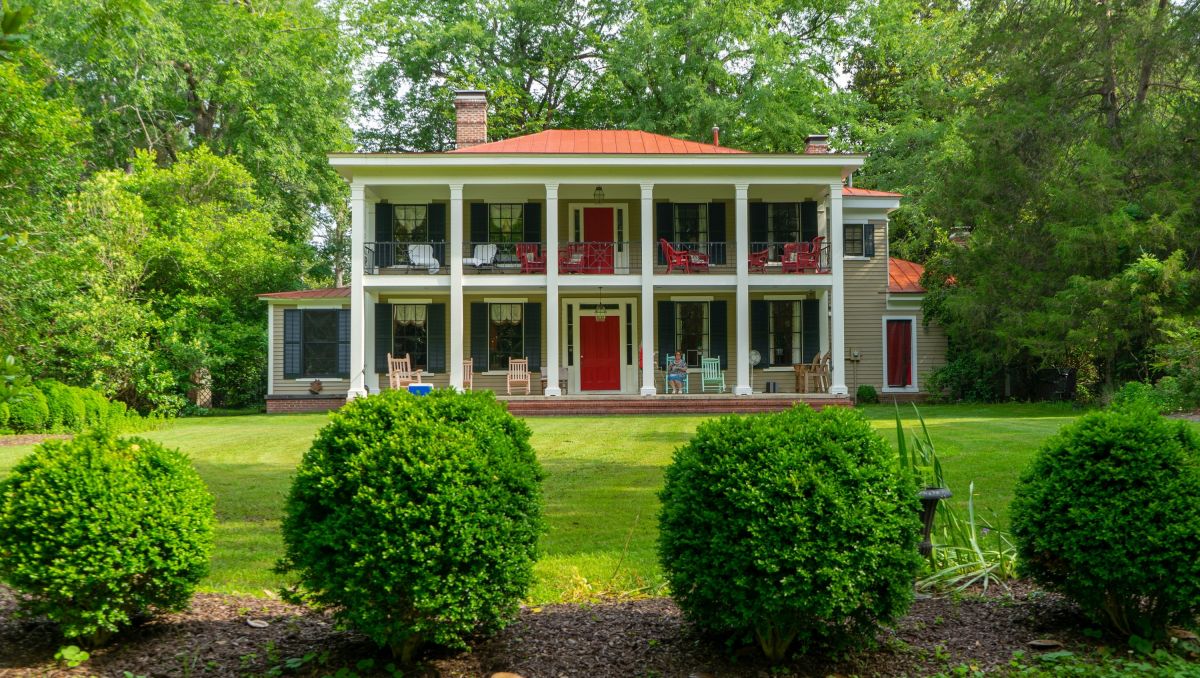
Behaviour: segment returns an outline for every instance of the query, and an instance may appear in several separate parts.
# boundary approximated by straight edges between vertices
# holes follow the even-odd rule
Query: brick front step
[[[512,414],[520,416],[535,416],[667,414],[689,414],[712,415],[728,413],[759,413],[785,410],[802,401],[817,409],[827,406],[852,406],[850,398],[792,395],[784,397],[744,396],[686,396],[636,396],[565,396],[557,398],[531,397],[501,397]]]
[[[324,412],[340,408],[346,401],[345,396],[275,396],[266,398],[266,410],[268,414],[299,413]]]

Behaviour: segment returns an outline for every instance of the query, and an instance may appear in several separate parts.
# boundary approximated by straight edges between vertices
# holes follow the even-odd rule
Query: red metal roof
[[[736,149],[691,141],[634,130],[547,130],[537,133],[456,149],[451,153],[515,153],[576,154],[718,154],[745,153]]]
[[[924,272],[924,266],[916,263],[893,257],[889,257],[889,293],[922,293],[926,291],[920,284],[920,279]]]
[[[263,299],[281,299],[294,300],[309,299],[342,298],[350,296],[350,287],[335,287],[333,288],[324,288],[305,290],[278,292],[266,293],[258,294],[257,297]]]
[[[903,194],[898,193],[853,187],[843,187],[843,196],[870,197],[894,197],[896,198],[903,197]]]

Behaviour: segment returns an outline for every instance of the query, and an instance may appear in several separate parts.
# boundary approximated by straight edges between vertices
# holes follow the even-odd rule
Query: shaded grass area
[[[536,603],[585,599],[599,592],[660,591],[663,584],[655,553],[657,493],[674,448],[688,440],[703,417],[688,416],[529,418],[535,448],[547,474],[545,489],[549,526],[530,599]],[[286,583],[270,570],[283,550],[278,524],[293,470],[328,414],[205,417],[180,420],[144,435],[188,452],[216,497],[217,543],[211,573],[202,586],[207,591],[261,595]],[[941,457],[958,506],[965,506],[968,483],[975,481],[977,506],[994,510],[1003,525],[1016,480],[1041,442],[1080,414],[1068,405],[1007,404],[984,406],[926,406],[921,409]],[[882,405],[863,408],[873,425],[895,443],[894,408]],[[0,478],[33,447],[0,447]],[[917,425],[911,407],[900,409],[909,428]]]

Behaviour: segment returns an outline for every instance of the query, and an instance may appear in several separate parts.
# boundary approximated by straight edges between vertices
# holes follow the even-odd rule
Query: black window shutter
[[[429,236],[430,242],[439,243],[447,241],[447,205],[443,203],[429,203],[427,210]]]
[[[393,311],[391,303],[376,303],[374,308],[375,314],[375,327],[374,331],[375,341],[375,373],[384,374],[388,373],[387,356],[393,349]]]
[[[302,312],[296,309],[289,309],[283,311],[284,323],[284,378],[289,379],[299,378],[301,374]]]
[[[541,367],[541,303],[524,303],[523,308],[523,326],[525,351],[529,361],[528,365],[531,372],[537,372]]]
[[[655,225],[656,241],[660,241],[664,239],[670,242],[674,240],[673,208],[671,202],[661,202],[656,204],[655,213]],[[666,265],[666,260],[660,242],[655,242],[655,248],[658,252],[657,259],[659,265]]]
[[[542,204],[534,202],[525,203],[523,218],[523,238],[525,242],[536,243],[541,242]]]
[[[801,230],[800,234],[803,241],[810,241],[818,235],[818,205],[817,201],[809,200],[800,203]]]
[[[470,316],[471,320],[470,336],[471,346],[471,353],[474,371],[480,372],[487,371],[489,367],[488,358],[488,344],[489,330],[488,307],[486,303],[477,302],[471,304]]]
[[[728,318],[727,313],[728,305],[727,301],[711,301],[710,306],[710,351],[711,355],[706,357],[716,357],[720,358],[721,369],[726,369],[728,362],[728,344],[727,340],[728,326]]]
[[[447,327],[446,308],[445,304],[429,304],[427,308],[426,320],[427,336],[427,371],[438,373],[446,371],[446,347]]]
[[[750,328],[751,348],[758,351],[761,357],[759,367],[768,367],[771,363],[769,335],[770,330],[769,321],[769,302],[762,300],[750,301]]]
[[[875,257],[875,228],[874,224],[867,224],[863,226],[863,255],[867,257]]]
[[[343,378],[350,378],[350,309],[340,309],[338,315],[338,366],[337,364],[338,375]]]
[[[488,242],[489,238],[488,219],[488,205],[485,203],[471,203],[470,210],[470,241],[475,244]]]
[[[660,368],[665,368],[664,356],[673,356],[676,349],[675,342],[675,302],[667,301],[658,301],[658,349],[659,353],[656,359]]]
[[[803,333],[803,361],[810,364],[820,350],[820,300],[803,300],[802,305]]]
[[[375,224],[375,234],[374,239],[376,243],[374,247],[375,257],[374,265],[378,267],[388,267],[393,265],[395,246],[391,244],[394,239],[393,205],[387,203],[376,203]]]
[[[765,243],[768,239],[767,210],[767,203],[749,203],[748,208],[748,221],[750,244],[751,249],[759,247],[758,243]]]
[[[726,225],[726,203],[715,201],[709,203],[708,212],[709,242],[717,244],[711,251],[711,263],[715,265],[724,265],[726,261],[726,244],[727,240]]]

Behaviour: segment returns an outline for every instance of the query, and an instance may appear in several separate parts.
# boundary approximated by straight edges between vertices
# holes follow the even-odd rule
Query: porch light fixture
[[[594,198],[595,202],[599,203],[603,201],[605,197],[605,194],[601,186],[597,186],[594,192]]]
[[[607,309],[603,300],[602,286],[599,290],[599,301],[594,312],[594,318],[596,322],[605,322],[607,318]]]

